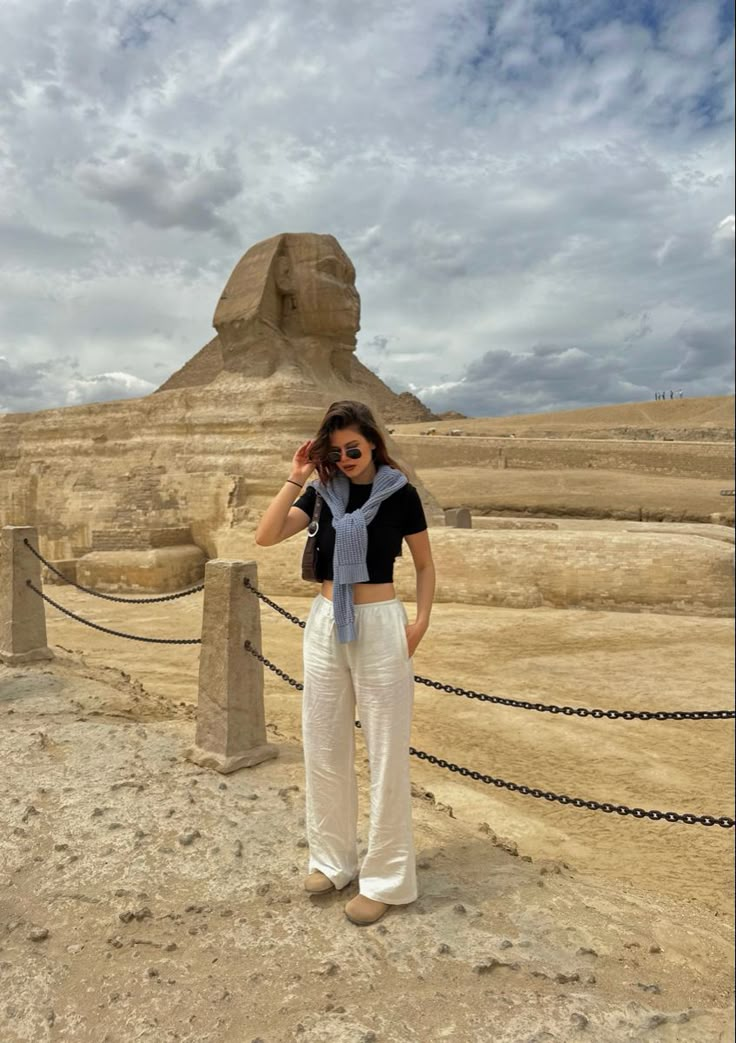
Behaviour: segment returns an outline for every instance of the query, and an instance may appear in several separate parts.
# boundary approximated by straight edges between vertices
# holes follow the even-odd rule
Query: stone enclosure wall
[[[646,532],[504,531],[432,528],[431,541],[437,573],[436,600],[513,608],[584,608],[600,610],[641,611],[728,617],[734,614],[734,554],[732,544],[695,535],[659,534]],[[257,561],[261,588],[273,597],[286,594],[303,596],[316,593],[316,585],[301,581],[299,564],[304,542],[301,535],[271,548],[258,547],[250,535],[237,543],[238,554]],[[395,566],[395,583],[399,597],[414,600],[416,582],[410,554],[406,550]],[[225,538],[222,556],[229,557],[237,545]]]
[[[446,435],[408,435],[397,432],[395,439],[405,456],[417,468],[476,466],[498,469],[555,470],[588,468],[677,477],[714,478],[733,484],[734,466],[734,443],[695,445],[665,442],[616,442],[611,440],[590,442],[572,439],[517,439],[467,436],[453,437]]]

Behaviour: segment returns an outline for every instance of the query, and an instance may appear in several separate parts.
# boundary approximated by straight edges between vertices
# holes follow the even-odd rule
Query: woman
[[[302,715],[310,873],[303,884],[311,895],[342,889],[358,875],[357,828],[357,783],[354,768],[354,722],[356,705],[370,761],[370,828],[367,852],[359,871],[359,894],[345,905],[346,916],[356,924],[373,924],[393,905],[409,904],[418,897],[412,835],[409,748],[413,687],[412,655],[429,626],[435,576],[424,511],[416,490],[389,455],[371,410],[361,402],[343,401],[331,404],[313,440],[305,442],[296,450],[288,479],[262,517],[255,536],[258,546],[272,546],[305,529],[311,520],[317,492],[323,500],[318,524],[316,573],[322,586],[310,609],[304,635],[304,685]],[[393,561],[401,552],[402,538],[408,542],[416,571],[416,621],[410,624],[393,586]],[[316,467],[319,478],[293,502],[294,486],[302,488]]]

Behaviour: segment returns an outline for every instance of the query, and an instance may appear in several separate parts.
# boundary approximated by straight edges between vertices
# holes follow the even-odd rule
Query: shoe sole
[[[369,926],[376,923],[386,915],[385,911],[379,916],[373,919],[369,920],[363,920],[357,919],[347,913],[345,913],[348,920],[355,925],[360,926]]]

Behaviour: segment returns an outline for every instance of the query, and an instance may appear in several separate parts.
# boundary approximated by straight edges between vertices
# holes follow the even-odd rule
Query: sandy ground
[[[534,436],[535,432],[570,437],[595,431],[596,437],[616,437],[616,433],[628,429],[632,436],[643,431],[656,435],[674,429],[689,430],[692,436],[701,436],[715,430],[719,431],[718,440],[725,438],[722,432],[729,431],[732,441],[734,425],[734,395],[625,403],[608,406],[593,406],[581,409],[499,417],[480,417],[394,425],[394,429],[400,433],[419,433],[431,426],[439,433],[455,428],[476,435],[495,435],[509,432]]]
[[[721,709],[734,707],[733,620],[587,611],[489,609],[479,606],[436,604],[431,627],[414,658],[415,674],[470,689],[547,703],[622,709]],[[412,744],[436,755],[512,781],[577,796],[656,809],[733,815],[733,721],[677,722],[609,722],[487,705],[416,685]],[[726,911],[733,888],[730,831],[643,822],[558,806],[470,782],[415,760],[412,777],[474,826],[486,820],[496,832],[513,836],[525,854],[562,859],[615,880],[685,898],[696,897]],[[67,619],[48,607],[49,643],[82,652],[90,666],[115,666],[173,705],[197,703],[197,647],[150,646],[105,635]],[[196,637],[201,629],[202,594],[157,606],[120,606],[55,586],[51,595],[73,610],[103,625],[152,636]],[[261,612],[264,654],[294,678],[301,679],[301,630],[264,605]],[[300,695],[267,670],[264,687],[268,717],[295,742],[300,740]],[[298,617],[306,618],[311,598],[275,598]]]
[[[733,936],[731,917],[700,897],[672,898],[655,889],[620,884],[616,863],[604,874],[527,854],[531,833],[521,845],[456,818],[415,782],[414,814],[421,898],[365,929],[347,923],[340,907],[356,888],[316,900],[299,890],[305,857],[302,758],[273,695],[269,695],[269,738],[280,745],[280,758],[224,778],[183,759],[193,730],[192,707],[145,690],[115,669],[91,666],[62,651],[54,664],[0,669],[0,753],[4,765],[3,832],[0,838],[0,1039],[5,1043],[51,1040],[104,1043],[187,1040],[198,1043],[424,1043],[430,1039],[468,1043],[566,1043],[577,1040],[724,1043],[732,1038],[731,999]],[[683,827],[688,837],[650,835],[649,864],[654,865],[695,839],[696,827]],[[581,853],[599,843],[588,814],[577,814]],[[626,838],[643,824],[619,822],[619,865],[630,857]],[[185,612],[168,624],[192,622]],[[544,820],[539,845],[550,835]]]

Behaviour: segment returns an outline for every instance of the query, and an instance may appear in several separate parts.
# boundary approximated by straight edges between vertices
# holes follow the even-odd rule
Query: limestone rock
[[[728,544],[695,536],[671,534],[664,537],[648,532],[607,532],[492,530],[432,529],[431,540],[437,575],[435,601],[515,608],[587,608],[599,610],[664,612],[676,614],[729,617],[734,614],[733,549]],[[258,560],[260,586],[277,598],[285,593],[299,595],[315,588],[300,580],[298,565],[303,543],[297,538],[262,551],[247,536],[247,543],[239,542],[240,551]],[[394,575],[397,596],[411,601],[415,593],[415,577],[409,556],[397,558]]]

